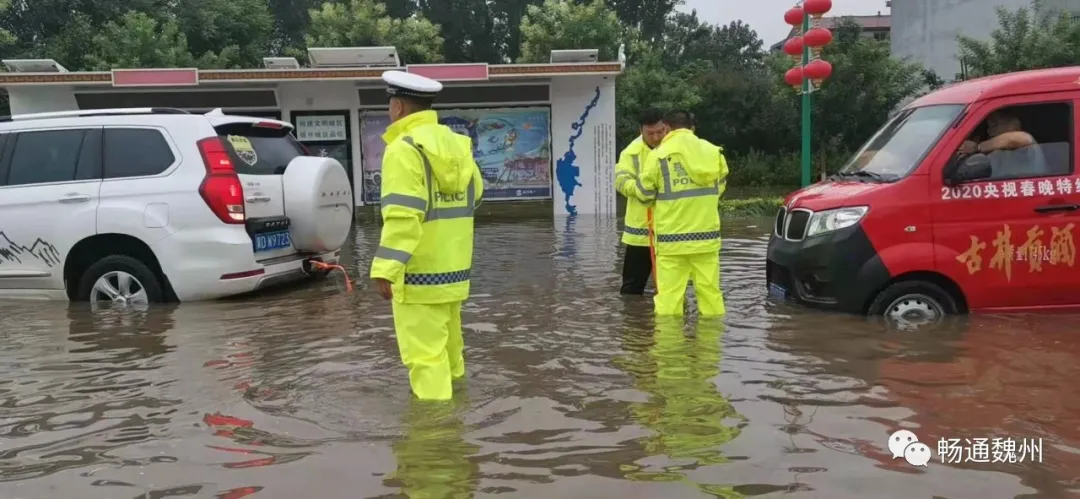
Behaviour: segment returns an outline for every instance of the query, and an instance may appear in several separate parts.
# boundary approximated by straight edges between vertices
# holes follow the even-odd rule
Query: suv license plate
[[[770,282],[768,286],[769,295],[781,299],[785,299],[787,295],[787,290],[783,287],[776,283]]]
[[[260,252],[271,251],[291,247],[291,241],[290,233],[288,230],[255,234],[255,238],[253,242],[255,252]]]

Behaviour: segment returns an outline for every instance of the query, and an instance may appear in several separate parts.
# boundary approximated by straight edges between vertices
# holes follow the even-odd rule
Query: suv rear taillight
[[[200,186],[199,193],[213,213],[223,222],[229,224],[244,224],[246,219],[242,185],[231,161],[229,154],[219,137],[210,137],[200,140],[197,144],[207,171],[206,176]]]

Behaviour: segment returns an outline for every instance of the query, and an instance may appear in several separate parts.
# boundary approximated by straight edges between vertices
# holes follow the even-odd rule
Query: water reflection
[[[713,318],[691,323],[684,329],[683,318],[661,317],[656,319],[656,329],[652,338],[631,330],[626,333],[627,356],[618,363],[633,376],[636,387],[648,394],[648,402],[632,404],[630,410],[635,420],[653,432],[642,442],[646,456],[665,456],[682,464],[665,465],[662,471],[651,471],[643,467],[627,467],[626,476],[630,480],[649,481],[676,481],[688,478],[681,471],[708,465],[722,464],[729,461],[720,448],[740,435],[736,423],[740,417],[724,396],[718,392],[712,379],[720,374],[721,349],[724,326],[722,319]],[[701,486],[718,493],[723,485],[703,484]],[[742,497],[728,488],[726,497]]]
[[[458,393],[452,403],[425,402],[415,399],[411,402],[403,420],[404,436],[393,443],[392,448],[397,464],[396,472],[384,483],[389,486],[398,487],[409,499],[459,498],[463,499],[473,497],[479,480],[479,466],[471,459],[481,447],[467,442],[464,438],[466,429],[459,412],[468,407],[468,400],[464,394]]]
[[[878,322],[811,311],[764,299],[763,258],[770,220],[741,225],[726,221],[722,266],[728,313],[723,322],[653,323],[650,298],[619,296],[619,232],[614,220],[579,218],[483,221],[477,227],[475,295],[463,309],[468,375],[455,404],[431,408],[409,400],[407,376],[398,359],[388,304],[362,289],[347,295],[336,279],[250,299],[88,315],[82,307],[51,303],[0,303],[5,322],[0,336],[0,498],[68,498],[121,499],[182,496],[207,499],[514,496],[519,497],[736,497],[785,493],[797,497],[1063,497],[1080,489],[1080,341],[1080,316],[979,316],[912,333],[891,331]],[[943,438],[1044,438],[1043,463],[939,463],[917,469],[890,455],[884,441],[897,428],[909,428],[927,441]],[[363,217],[346,252],[350,274],[363,277],[377,244],[378,227]]]
[[[16,345],[26,341],[30,347],[26,351],[10,349],[2,367],[10,387],[0,389],[3,420],[0,424],[0,437],[17,441],[19,446],[0,446],[0,476],[7,480],[26,480],[46,476],[70,469],[85,469],[92,466],[137,466],[147,463],[168,463],[177,461],[175,456],[160,455],[142,459],[129,459],[113,453],[121,449],[166,437],[176,401],[160,395],[176,380],[169,378],[157,378],[151,374],[161,371],[174,347],[167,343],[164,335],[173,325],[169,308],[157,313],[106,310],[90,315],[81,310],[68,309],[65,320],[57,321],[53,317],[30,310],[31,305],[18,305],[30,318],[26,326],[6,332]]]

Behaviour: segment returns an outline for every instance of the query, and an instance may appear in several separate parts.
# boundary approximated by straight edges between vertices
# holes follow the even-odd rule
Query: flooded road
[[[728,316],[719,321],[654,322],[649,300],[620,298],[617,221],[585,219],[490,221],[478,225],[472,300],[465,307],[467,379],[452,405],[412,402],[393,336],[389,307],[367,288],[345,295],[339,276],[271,296],[135,312],[110,310],[93,314],[65,303],[0,303],[0,498],[381,498],[554,497],[563,498],[692,498],[696,497],[949,498],[1074,497],[1080,476],[1080,316],[980,316],[913,333],[893,332],[860,318],[818,313],[764,299],[764,254],[771,220],[726,223],[722,259]],[[942,438],[1015,440],[1014,461],[997,445],[980,464],[971,444],[956,463],[941,464],[937,443]],[[888,452],[887,438],[900,428],[913,431],[935,454],[927,467],[915,467]],[[348,253],[349,270],[361,286],[378,239],[378,226],[361,223]],[[1042,439],[1041,458],[1020,455],[1022,439]]]

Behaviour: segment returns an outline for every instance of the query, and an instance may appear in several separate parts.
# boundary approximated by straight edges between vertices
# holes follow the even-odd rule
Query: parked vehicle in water
[[[335,263],[352,225],[353,201],[348,175],[335,159],[309,156],[291,134],[292,125],[279,121],[223,114],[218,110],[202,115],[175,109],[146,108],[72,111],[15,116],[0,121],[0,297],[27,297],[99,302],[143,303],[213,299],[253,291],[311,275],[311,261]]]
[[[1076,166],[1077,116],[1080,93],[1080,66],[1004,74],[955,84],[918,98],[890,119],[835,176],[790,194],[777,214],[767,256],[767,278],[769,293],[810,306],[911,322],[935,321],[945,315],[978,311],[1024,311],[1080,308],[1080,268],[1076,264],[1075,232],[1080,220],[1080,175]]]

